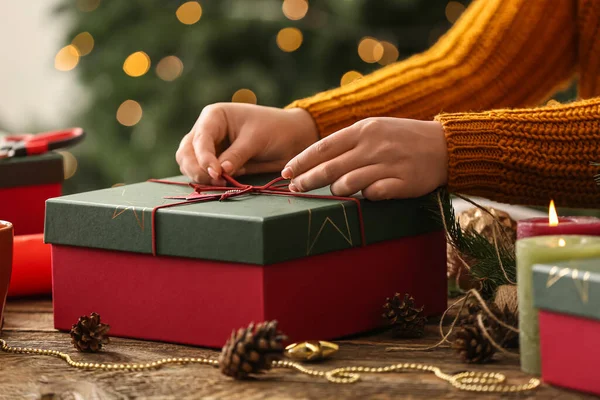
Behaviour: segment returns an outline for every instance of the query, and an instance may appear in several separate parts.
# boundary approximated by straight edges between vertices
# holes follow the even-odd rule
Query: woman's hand
[[[448,159],[445,135],[441,123],[395,118],[378,117],[362,120],[317,142],[292,159],[282,171],[282,177],[291,179],[290,190],[302,192],[330,185],[332,193],[339,196],[348,196],[361,191],[367,199],[376,200],[417,197],[431,192],[447,182]]]
[[[198,183],[211,183],[215,185],[224,185],[225,183],[221,176],[223,172],[232,175],[237,175],[280,171],[289,160],[314,142],[318,140],[318,131],[309,113],[301,109],[291,109],[287,110],[239,103],[217,103],[204,108],[192,129],[182,140],[176,155],[181,172]]]

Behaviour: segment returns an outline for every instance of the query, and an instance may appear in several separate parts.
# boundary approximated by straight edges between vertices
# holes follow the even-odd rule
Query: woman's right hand
[[[309,113],[302,109],[282,109],[239,103],[217,103],[204,108],[192,129],[181,141],[176,157],[182,173],[198,183],[209,183],[222,186],[225,182],[221,176],[223,172],[232,175],[250,174],[281,171],[288,161],[319,139],[315,123]]]

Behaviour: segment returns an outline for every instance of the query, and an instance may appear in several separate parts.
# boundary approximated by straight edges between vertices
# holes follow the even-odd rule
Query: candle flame
[[[558,241],[558,246],[561,247],[565,247],[566,245],[566,241],[562,238],[561,237]]]
[[[555,205],[553,200],[551,200],[549,207],[549,226],[557,226],[559,223],[558,216],[556,210]]]

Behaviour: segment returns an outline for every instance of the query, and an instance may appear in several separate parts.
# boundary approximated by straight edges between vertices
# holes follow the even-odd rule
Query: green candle
[[[547,263],[577,259],[600,257],[600,237],[590,236],[562,235],[564,236],[540,236],[521,239],[517,241],[516,249],[519,316],[521,370],[531,374],[540,375],[540,368],[538,312],[533,306],[532,269],[534,264]]]

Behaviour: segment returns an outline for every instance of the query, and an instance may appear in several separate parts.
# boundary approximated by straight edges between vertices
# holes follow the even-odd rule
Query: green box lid
[[[271,195],[247,195],[226,200],[189,204],[159,210],[156,215],[157,246],[159,255],[177,256],[247,263],[264,265],[362,245],[356,202]],[[193,190],[186,186],[168,185],[152,182],[146,182],[124,186],[49,199],[46,204],[45,240],[49,243],[145,253],[152,253],[152,235],[151,214],[154,207],[176,201],[164,197],[187,195]],[[435,205],[431,195],[423,198],[374,202],[361,200],[367,244],[372,243],[441,230],[439,219],[434,216]],[[243,180],[250,184],[264,184],[273,177],[257,176]],[[329,189],[325,188],[310,193],[330,195]],[[186,181],[185,177],[175,177],[168,180]]]
[[[63,158],[59,153],[51,152],[42,155],[34,156],[5,158],[0,160],[0,188],[49,184],[62,182],[64,178],[63,165]]]
[[[600,320],[600,258],[593,259],[582,259],[552,264],[538,264],[533,266],[533,288],[534,306],[541,309]]]

